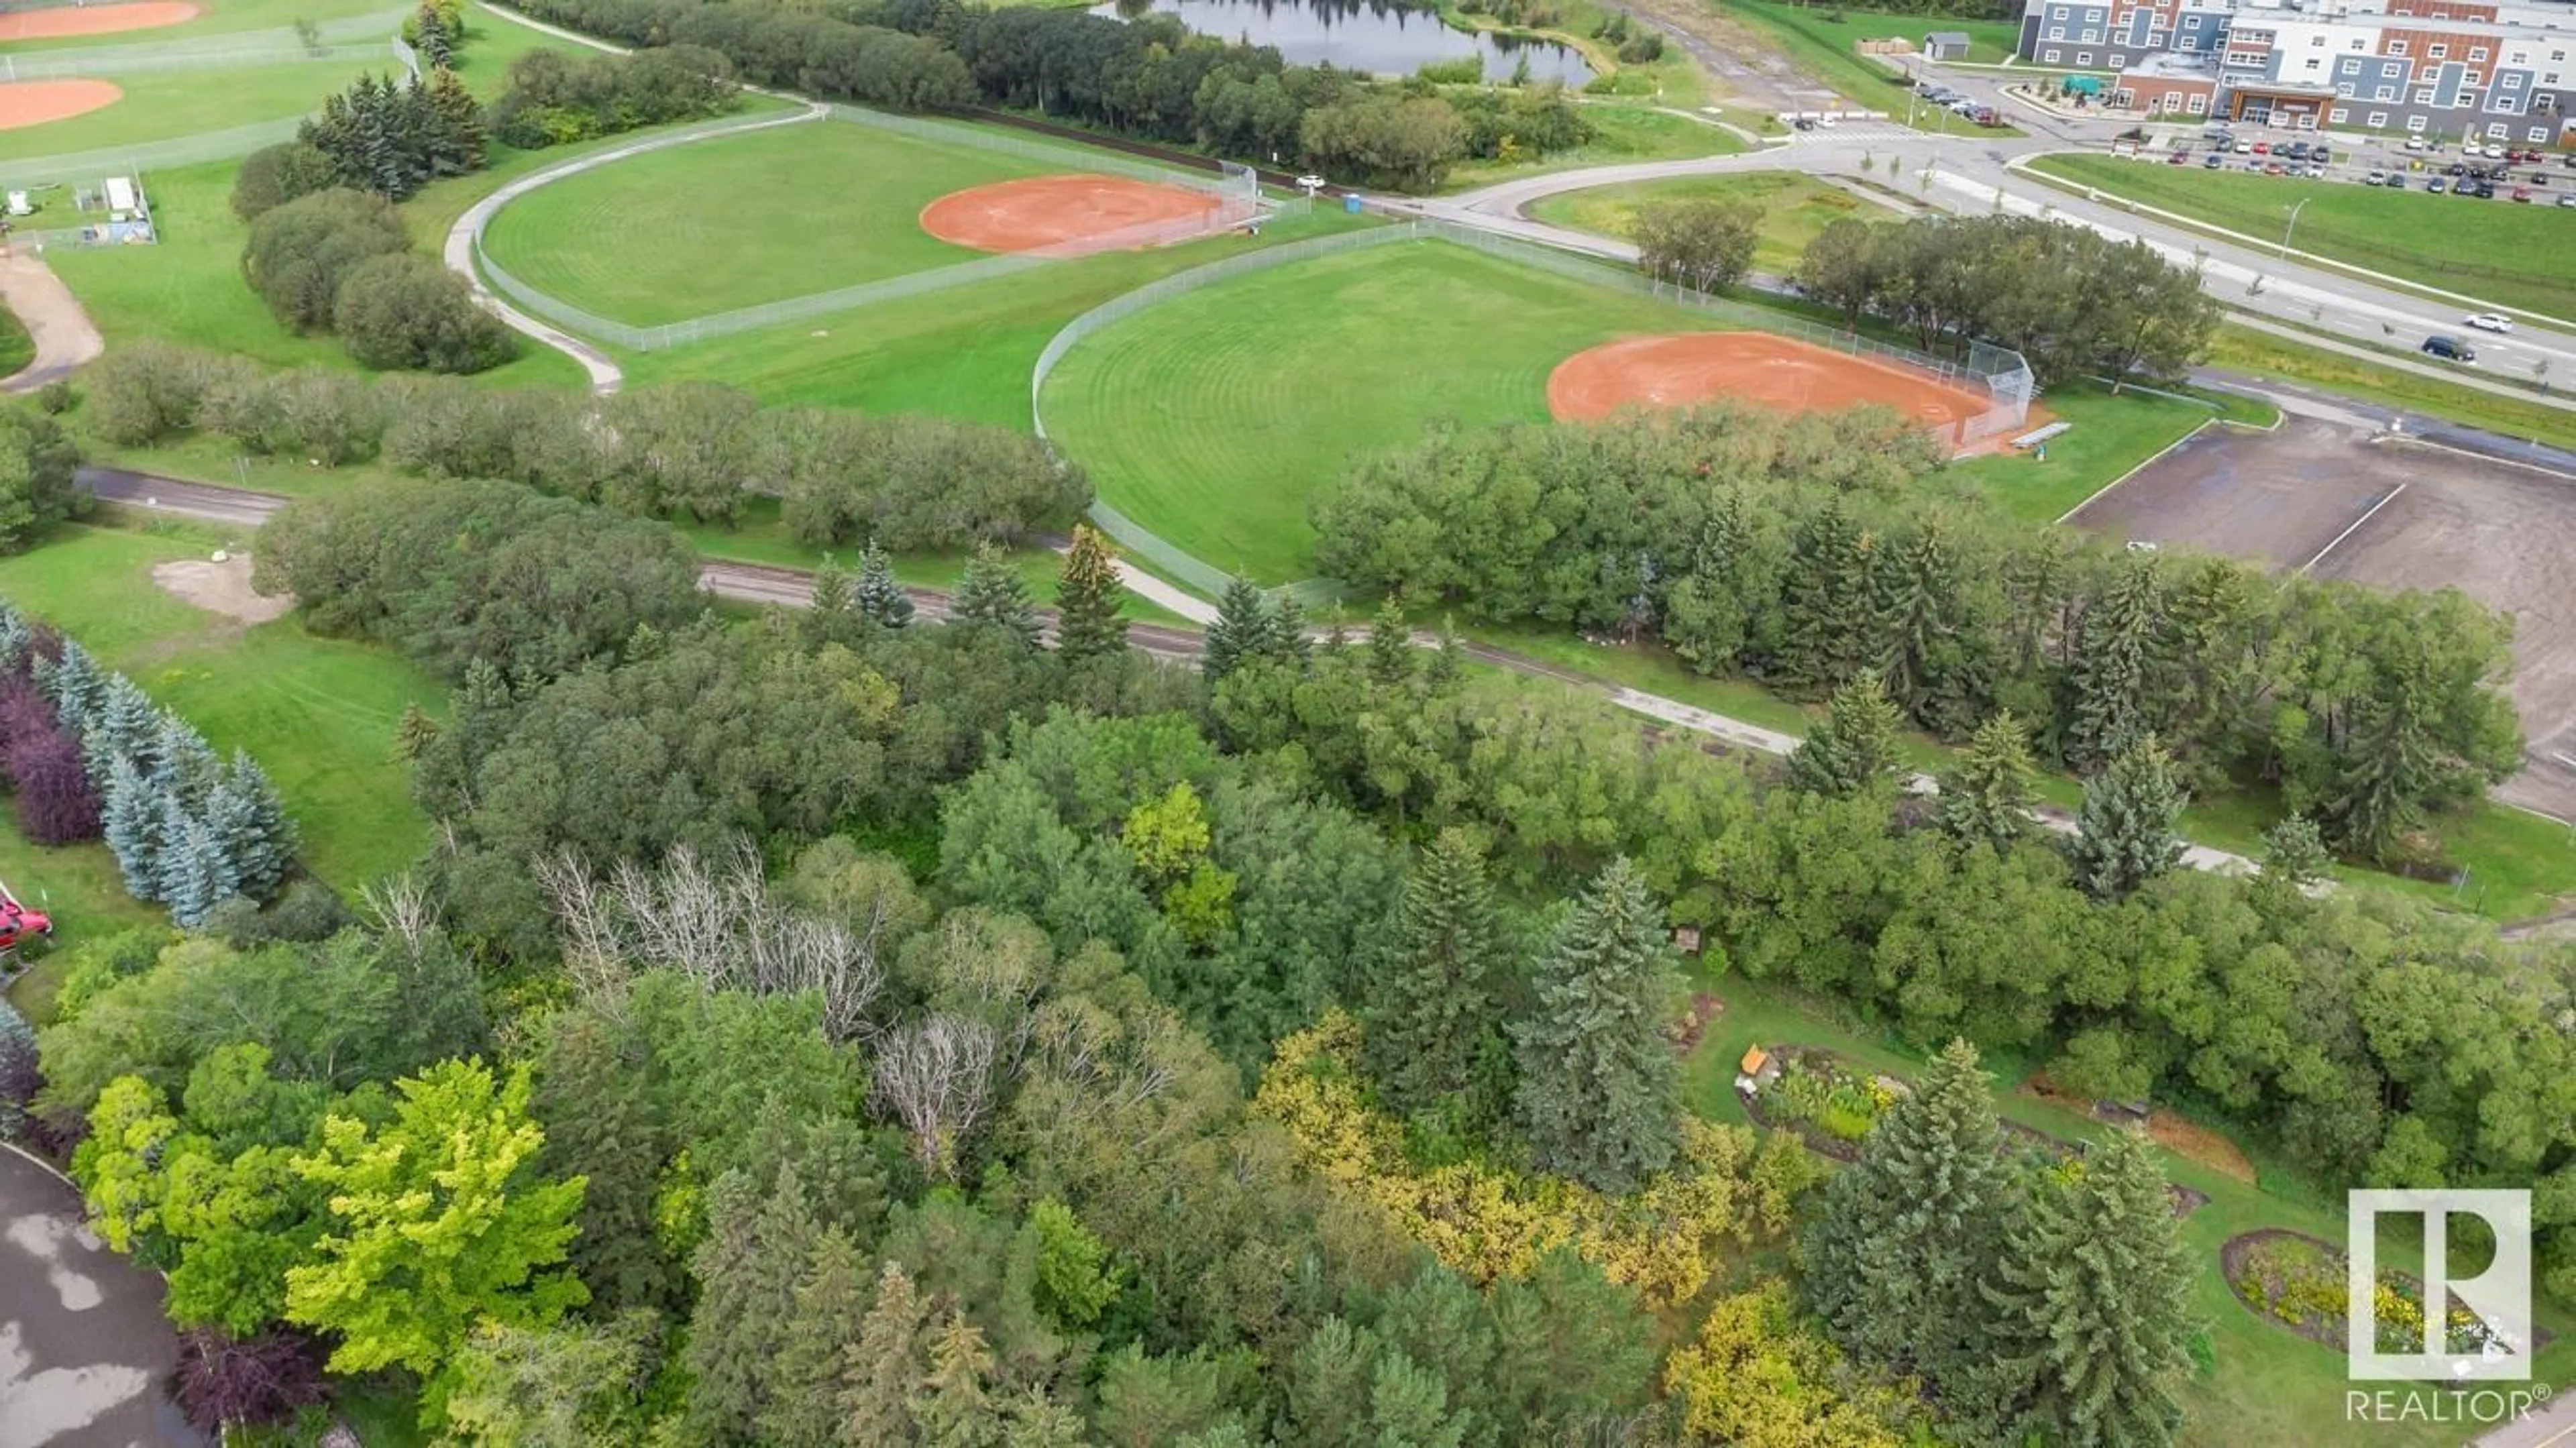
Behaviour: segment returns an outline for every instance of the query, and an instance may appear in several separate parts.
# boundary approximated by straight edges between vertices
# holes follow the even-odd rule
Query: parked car
[[[2562,208],[2576,208],[2576,195],[2561,195],[2556,200],[2556,205]]]
[[[2251,150],[2252,154],[2268,154],[2271,144],[2267,141],[2257,141],[2252,143]]]
[[[2430,194],[2442,194],[2446,189],[2446,181],[2441,176],[2435,176],[2426,183],[2426,191]]]
[[[2265,164],[2262,169],[2264,174],[2275,176],[2283,175],[2286,169],[2282,163],[2276,161]]]
[[[2364,184],[2372,186],[2382,185],[2387,180],[2389,172],[2379,169],[2374,169],[2368,173]]]
[[[2263,149],[2263,145],[2244,138],[2237,138],[2233,145],[2233,152],[2240,154],[2245,154],[2259,151]]]
[[[2205,158],[2203,165],[2205,169],[2217,169],[2223,166],[2226,159],[2225,154],[2221,152],[2212,152]]]
[[[2444,175],[2456,178],[2468,174],[2468,168],[2461,163],[2454,162],[2444,168]]]
[[[2393,189],[2405,189],[2407,184],[2405,173],[2393,172],[2388,175],[2384,186]]]
[[[2546,187],[2548,183],[2545,173],[2535,171],[2527,179],[2527,185],[2534,187]]]
[[[2469,315],[2464,318],[2464,324],[2472,328],[2502,334],[2510,334],[2514,329],[2514,323],[2510,317],[2490,312]]]
[[[2183,150],[2175,150],[2168,155],[2167,164],[2177,166],[2186,165],[2190,159],[2190,154]]]
[[[2558,159],[2561,165],[2576,170],[2576,152],[2568,152],[2560,155]]]
[[[2425,353],[2439,358],[2465,363],[2474,363],[2476,355],[2473,348],[2460,339],[2442,335],[2428,336],[2419,349]]]
[[[2518,186],[2512,189],[2510,200],[2521,203],[2529,203],[2532,199],[2532,191],[2527,187]]]
[[[2411,152],[2421,152],[2427,147],[2423,138],[2419,136],[2411,136],[2404,142],[2404,150]]]
[[[2320,163],[2313,163],[2307,168],[2306,175],[2312,179],[2324,179],[2328,176],[2326,167]]]

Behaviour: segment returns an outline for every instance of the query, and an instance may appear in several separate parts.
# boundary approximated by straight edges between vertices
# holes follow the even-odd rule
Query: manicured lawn
[[[1029,381],[1038,356],[1064,324],[1087,310],[1165,275],[1290,241],[1375,225],[1374,221],[1319,207],[1305,215],[1279,217],[1256,238],[1230,233],[1171,248],[1106,254],[1062,262],[963,287],[661,351],[621,356],[632,384],[692,380],[722,381],[746,388],[770,403],[798,402],[888,412],[925,412],[1023,429],[1031,426]]]
[[[152,583],[151,568],[162,561],[202,556],[225,539],[196,530],[73,527],[26,553],[0,560],[0,594],[32,615],[52,621],[199,728],[220,751],[247,747],[275,780],[302,832],[306,864],[336,886],[351,889],[413,863],[428,842],[427,823],[410,801],[408,767],[393,752],[394,729],[406,705],[442,710],[446,690],[384,649],[309,636],[293,616],[251,628],[183,602]]]
[[[1468,161],[1453,167],[1441,190],[1453,193],[1511,179],[1584,167],[1735,154],[1748,148],[1732,131],[1646,104],[1586,101],[1581,106],[1581,115],[1595,128],[1595,138],[1581,146],[1533,160]]]
[[[133,45],[140,47],[185,42],[193,45],[206,37],[241,36],[246,32],[290,28],[297,20],[308,19],[319,25],[400,10],[384,0],[218,0],[214,3],[199,3],[197,17],[181,24],[103,34],[11,43],[13,48],[27,51]],[[387,39],[397,33],[398,20],[383,28]]]
[[[603,317],[639,325],[654,325],[976,260],[986,254],[940,241],[920,228],[921,209],[950,192],[1001,180],[1063,172],[1062,165],[911,139],[861,125],[826,121],[716,140],[644,155],[555,183],[511,203],[494,218],[485,241],[490,258],[531,287]]]
[[[2356,400],[2405,411],[2428,414],[2503,434],[2576,449],[2576,414],[2535,400],[2523,400],[2426,378],[2352,357],[2322,352],[2271,334],[2231,325],[2220,327],[2208,364],[2248,375],[2314,385]]]
[[[2046,462],[2027,452],[2008,452],[1955,464],[1951,473],[1990,495],[2005,511],[2036,526],[2049,524],[2107,485],[2219,415],[2207,408],[2131,392],[2113,398],[2106,389],[2089,383],[2053,389],[2036,404],[2074,427],[2047,443]]]
[[[2177,213],[2272,244],[2283,238],[2292,208],[2302,205],[2290,243],[2299,250],[2449,290],[2559,317],[2576,316],[2576,215],[2551,204],[2555,191],[2537,191],[2538,204],[2467,200],[2412,189],[2400,192],[2329,181],[2308,181],[2150,164],[2099,156],[2045,156],[2031,163],[2040,172]]]
[[[1567,355],[1622,336],[1703,329],[1704,320],[1679,308],[1436,242],[1336,255],[1266,271],[1189,293],[1120,322],[1072,349],[1052,376],[1045,400],[1050,435],[1088,469],[1103,499],[1201,560],[1270,584],[1312,575],[1309,504],[1357,455],[1411,444],[1437,419],[1473,426],[1546,419],[1546,376]]]
[[[79,116],[8,131],[8,150],[20,157],[56,155],[170,139],[306,114],[361,74],[394,72],[390,51],[380,61],[326,62],[121,76],[113,82],[125,93],[119,102]]]
[[[125,892],[118,869],[105,846],[97,842],[61,847],[36,846],[18,831],[13,806],[0,807],[0,878],[25,905],[48,912],[56,924],[53,948],[60,949],[136,926],[167,923],[159,908],[135,901]],[[11,983],[8,997],[34,1023],[41,1026],[51,1017],[53,996],[60,983],[60,970],[41,963]]]
[[[26,366],[34,357],[33,340],[15,314],[0,308],[0,376],[7,376]]]
[[[1832,221],[1848,217],[1871,221],[1891,220],[1893,214],[1838,187],[1792,172],[1766,172],[1741,175],[1694,177],[1595,188],[1543,198],[1529,209],[1536,220],[1605,236],[1631,238],[1636,211],[1648,202],[1709,201],[1752,206],[1761,212],[1761,232],[1753,262],[1754,270],[1784,277],[1794,270],[1806,245]]]
[[[2343,1355],[2254,1315],[2232,1296],[2219,1267],[2219,1248],[2232,1236],[2261,1227],[2289,1227],[2341,1243],[2346,1228],[2339,1200],[2307,1181],[2264,1169],[2256,1186],[2160,1149],[2157,1154],[2170,1179],[2207,1193],[2211,1200],[2184,1220],[2181,1235],[2201,1268],[2193,1289],[2193,1308],[2206,1324],[2215,1367],[2199,1372],[2186,1387],[2180,1444],[2221,1448],[2246,1445],[2345,1442],[2451,1448],[2464,1437],[2458,1426],[2417,1422],[2341,1432],[2346,1381]],[[1726,1005],[1685,1064],[1687,1104],[1706,1119],[1732,1124],[1750,1123],[1732,1085],[1737,1064],[1751,1045],[1807,1044],[1828,1048],[1869,1069],[1911,1077],[1921,1070],[1926,1053],[1857,1019],[1830,1017],[1783,990],[1730,975],[1700,983]],[[2062,1138],[2096,1139],[2109,1129],[2078,1113],[2016,1089],[2027,1070],[2024,1062],[1991,1057],[1985,1064],[1998,1075],[1998,1114]],[[2536,1363],[2535,1378],[2560,1383],[2576,1365],[2576,1348],[2563,1313],[2543,1302],[2540,1319],[2558,1338]],[[2382,1242],[2383,1261],[2411,1269],[2421,1257],[2391,1238]]]
[[[1769,0],[1711,0],[1715,8],[1766,33],[1802,69],[1864,109],[1881,110],[1902,125],[1908,116],[1906,81],[1901,72],[1855,52],[1854,43],[1866,39],[1907,38],[1920,47],[1922,35],[1933,30],[1962,30],[1990,57],[2009,52],[2017,38],[2017,27],[2008,22],[1959,20],[1942,17],[1806,7]],[[1984,128],[1949,112],[1925,104],[1914,117],[1918,129],[1948,134],[1982,134],[2001,138],[2022,134],[2014,127]]]
[[[238,162],[224,161],[154,172],[146,180],[163,240],[155,246],[52,251],[48,259],[111,344],[151,337],[241,355],[270,366],[314,365],[354,368],[337,338],[326,333],[300,337],[281,326],[243,280],[239,264],[248,229],[230,210],[229,197]],[[550,349],[523,342],[518,360],[480,375],[478,380],[495,385],[583,385],[578,365]],[[485,187],[499,183],[487,175],[459,180]]]

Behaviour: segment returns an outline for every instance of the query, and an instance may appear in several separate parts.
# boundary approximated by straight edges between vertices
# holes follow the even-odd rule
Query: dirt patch
[[[1087,173],[1035,178],[970,188],[939,198],[921,212],[918,224],[931,235],[952,244],[990,252],[1059,252],[1069,255],[1101,250],[1138,249],[1199,232],[1212,221],[1221,204],[1216,196],[1180,187]]]
[[[1951,428],[1986,411],[1991,401],[1983,395],[1897,363],[1848,355],[1764,332],[1703,332],[1636,337],[1588,349],[1562,361],[1548,377],[1547,396],[1551,413],[1560,420],[1598,420],[1630,407],[1673,408],[1737,399],[1780,411],[1831,411],[1868,403],[1887,406],[1934,427]],[[2034,409],[2028,427],[2044,426],[2045,419]]]
[[[105,81],[90,79],[61,79],[0,84],[0,130],[17,129],[63,120],[103,108],[122,99],[122,89]]]
[[[1671,1028],[1670,1034],[1678,1054],[1686,1055],[1696,1049],[1710,1025],[1724,1010],[1723,1002],[1708,992],[1697,992],[1691,996],[1687,1016]]]
[[[252,562],[247,556],[235,554],[220,562],[195,559],[168,561],[155,566],[151,575],[156,586],[196,607],[249,625],[264,623],[286,615],[295,605],[294,597],[261,595],[251,588]]]
[[[2257,1184],[2257,1169],[2232,1140],[2215,1130],[2184,1119],[2167,1110],[2157,1109],[2149,1115],[2146,1129],[2152,1140],[2183,1158],[2250,1186]]]
[[[200,6],[168,0],[140,0],[136,3],[60,6],[0,15],[0,43],[6,43],[102,34],[179,25],[195,19],[203,13]]]

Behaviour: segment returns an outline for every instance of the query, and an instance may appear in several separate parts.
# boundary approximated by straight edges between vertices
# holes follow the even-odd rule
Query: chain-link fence
[[[396,68],[416,77],[416,63],[401,41],[307,46],[290,39],[285,44],[182,50],[154,54],[148,47],[112,47],[89,51],[0,56],[0,83],[56,78],[103,78],[315,63],[355,63],[391,60]]]
[[[167,140],[41,157],[0,157],[0,183],[15,189],[114,174],[128,174],[240,157],[272,144],[293,139],[303,121],[300,116]]]
[[[947,123],[832,105],[825,115],[929,142],[960,145],[1097,172],[1111,172],[1212,195],[1216,204],[1198,214],[1075,238],[1056,245],[1000,255],[660,325],[640,326],[603,317],[561,300],[514,276],[488,253],[479,227],[474,234],[475,261],[493,288],[530,313],[586,337],[638,351],[657,351],[801,320],[818,318],[990,281],[1057,260],[1103,252],[1160,246],[1242,226],[1259,215],[1258,183],[1248,168],[1236,167],[1221,175],[1196,174],[1113,155]],[[600,158],[596,164],[754,128],[738,120],[657,138],[657,144]]]
[[[1421,218],[1382,228],[1292,243],[1190,269],[1119,296],[1074,318],[1050,340],[1033,369],[1031,387],[1032,426],[1042,440],[1048,440],[1042,394],[1050,374],[1073,347],[1103,329],[1165,301],[1241,275],[1343,252],[1421,239],[1446,241],[1585,282],[1660,298],[1756,330],[1779,334],[1853,356],[1930,374],[1945,384],[1987,395],[1992,405],[1978,416],[1933,429],[1944,440],[1964,445],[2018,426],[2026,416],[2032,375],[2019,353],[1980,342],[1972,344],[1966,362],[1949,361],[1772,310],[1654,281],[1628,268],[1446,222]],[[1107,504],[1095,501],[1089,516],[1103,532],[1156,569],[1213,599],[1233,580],[1225,571],[1191,555]],[[1305,601],[1331,601],[1341,596],[1341,586],[1331,579],[1312,579],[1288,586]]]

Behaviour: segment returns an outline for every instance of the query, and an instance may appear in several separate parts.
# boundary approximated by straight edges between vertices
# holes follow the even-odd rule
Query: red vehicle
[[[2516,187],[2511,194],[2511,201],[2526,203],[2531,202],[2532,194],[2528,187]]]
[[[2268,154],[2270,147],[2268,141],[2258,141],[2252,144],[2251,153],[2258,155]]]
[[[9,891],[4,883],[0,883],[0,952],[14,949],[31,936],[52,936],[53,924],[45,913],[27,908]]]

